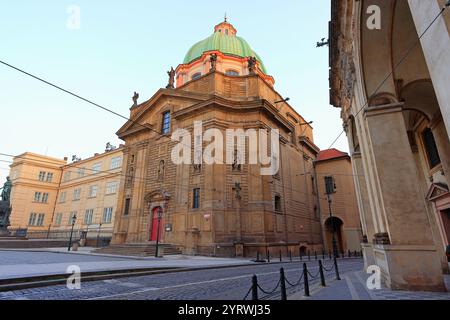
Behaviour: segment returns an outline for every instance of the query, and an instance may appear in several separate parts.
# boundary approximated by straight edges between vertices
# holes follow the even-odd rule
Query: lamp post
[[[77,216],[76,218],[76,214],[75,213],[72,217],[72,225],[71,230],[69,243],[68,247],[68,251],[70,251],[72,245],[72,241],[74,226],[76,222]]]
[[[160,224],[163,212],[161,208],[159,207],[157,211],[157,231],[156,244],[155,257],[158,257],[159,242],[160,230]]]
[[[336,189],[334,178],[331,176],[327,176],[323,179],[325,179],[325,183],[326,191],[328,202],[329,210],[329,214],[332,225],[332,241],[333,253],[334,257],[338,257],[338,251],[336,238],[335,233],[336,232],[335,228],[335,224],[331,208],[332,198],[332,194],[335,193],[335,189]]]

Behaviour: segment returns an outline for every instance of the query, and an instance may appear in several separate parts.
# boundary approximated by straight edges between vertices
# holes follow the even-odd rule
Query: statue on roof
[[[171,70],[166,73],[169,75],[169,79],[168,84],[166,87],[168,89],[174,89],[175,75],[175,71],[172,66],[171,69]]]
[[[215,53],[210,55],[210,62],[211,66],[210,71],[214,71],[216,70],[217,58],[217,53],[216,55]]]
[[[134,102],[133,106],[137,106],[137,101],[139,98],[139,94],[136,92],[134,92],[134,94],[132,98],[133,102]]]
[[[248,66],[249,74],[255,74],[256,72],[256,67],[257,59],[254,57],[248,57]]]

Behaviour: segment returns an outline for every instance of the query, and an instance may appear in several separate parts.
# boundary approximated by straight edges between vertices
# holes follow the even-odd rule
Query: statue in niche
[[[241,171],[241,165],[240,156],[238,150],[235,150],[234,153],[232,168],[233,171]]]
[[[159,162],[158,175],[158,181],[160,181],[164,180],[165,168],[165,164],[164,160],[162,160]]]

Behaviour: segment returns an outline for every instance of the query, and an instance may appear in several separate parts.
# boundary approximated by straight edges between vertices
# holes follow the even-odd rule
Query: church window
[[[161,130],[163,135],[166,134],[168,134],[170,130],[170,113],[171,112],[167,111],[163,113],[162,118],[162,130]]]
[[[432,169],[440,164],[441,162],[437,147],[435,141],[434,136],[431,129],[427,128],[422,132],[422,136],[425,149],[428,160],[428,162],[430,169]]]
[[[124,214],[126,217],[129,213],[130,207],[130,200],[131,202],[130,198],[127,198],[126,200],[125,198]]]
[[[278,195],[276,195],[274,199],[274,203],[275,209],[276,212],[280,212],[282,211],[281,206],[281,197]]]
[[[196,72],[198,73],[193,74],[191,78],[193,80],[197,79],[201,77],[201,73],[200,72]]]
[[[200,206],[200,188],[197,188],[193,189],[193,209],[198,209]]]

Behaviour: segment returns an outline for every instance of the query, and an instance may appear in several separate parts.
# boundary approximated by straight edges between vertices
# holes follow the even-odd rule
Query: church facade
[[[178,246],[184,253],[223,256],[254,256],[258,250],[262,255],[267,249],[275,254],[296,254],[301,250],[321,250],[323,244],[316,183],[310,173],[314,171],[313,162],[319,151],[313,140],[312,126],[274,89],[275,79],[268,74],[262,61],[243,38],[237,36],[235,28],[225,20],[214,28],[214,34],[194,45],[188,52],[182,64],[168,72],[169,80],[167,87],[159,90],[147,101],[138,104],[136,93],[129,119],[116,134],[125,141],[122,172],[125,177],[120,185],[112,244],[152,243],[157,241]],[[204,151],[212,141],[217,142],[217,135],[226,137],[229,129],[243,133],[277,130],[278,155],[273,157],[274,145],[267,141],[270,159],[279,169],[269,174],[260,174],[267,164],[249,161],[258,152],[261,158],[261,135],[256,149],[251,148],[250,133],[242,140],[232,137],[233,144],[214,150],[214,158],[219,154],[230,161],[207,163],[207,161],[175,163],[173,159],[174,150],[180,147],[180,137],[175,137],[180,130],[191,135],[183,141],[192,159],[196,157],[195,145]],[[195,133],[197,123],[201,123],[201,136]],[[207,132],[215,132],[214,139]]]
[[[330,30],[330,85],[331,105],[341,108],[344,127],[349,141],[359,209],[364,236],[363,246],[365,265],[377,265],[380,269],[383,282],[392,289],[445,291],[442,273],[448,273],[449,266],[444,250],[450,243],[450,141],[450,98],[448,85],[450,81],[450,37],[450,2],[442,0],[360,0],[333,0]]]

